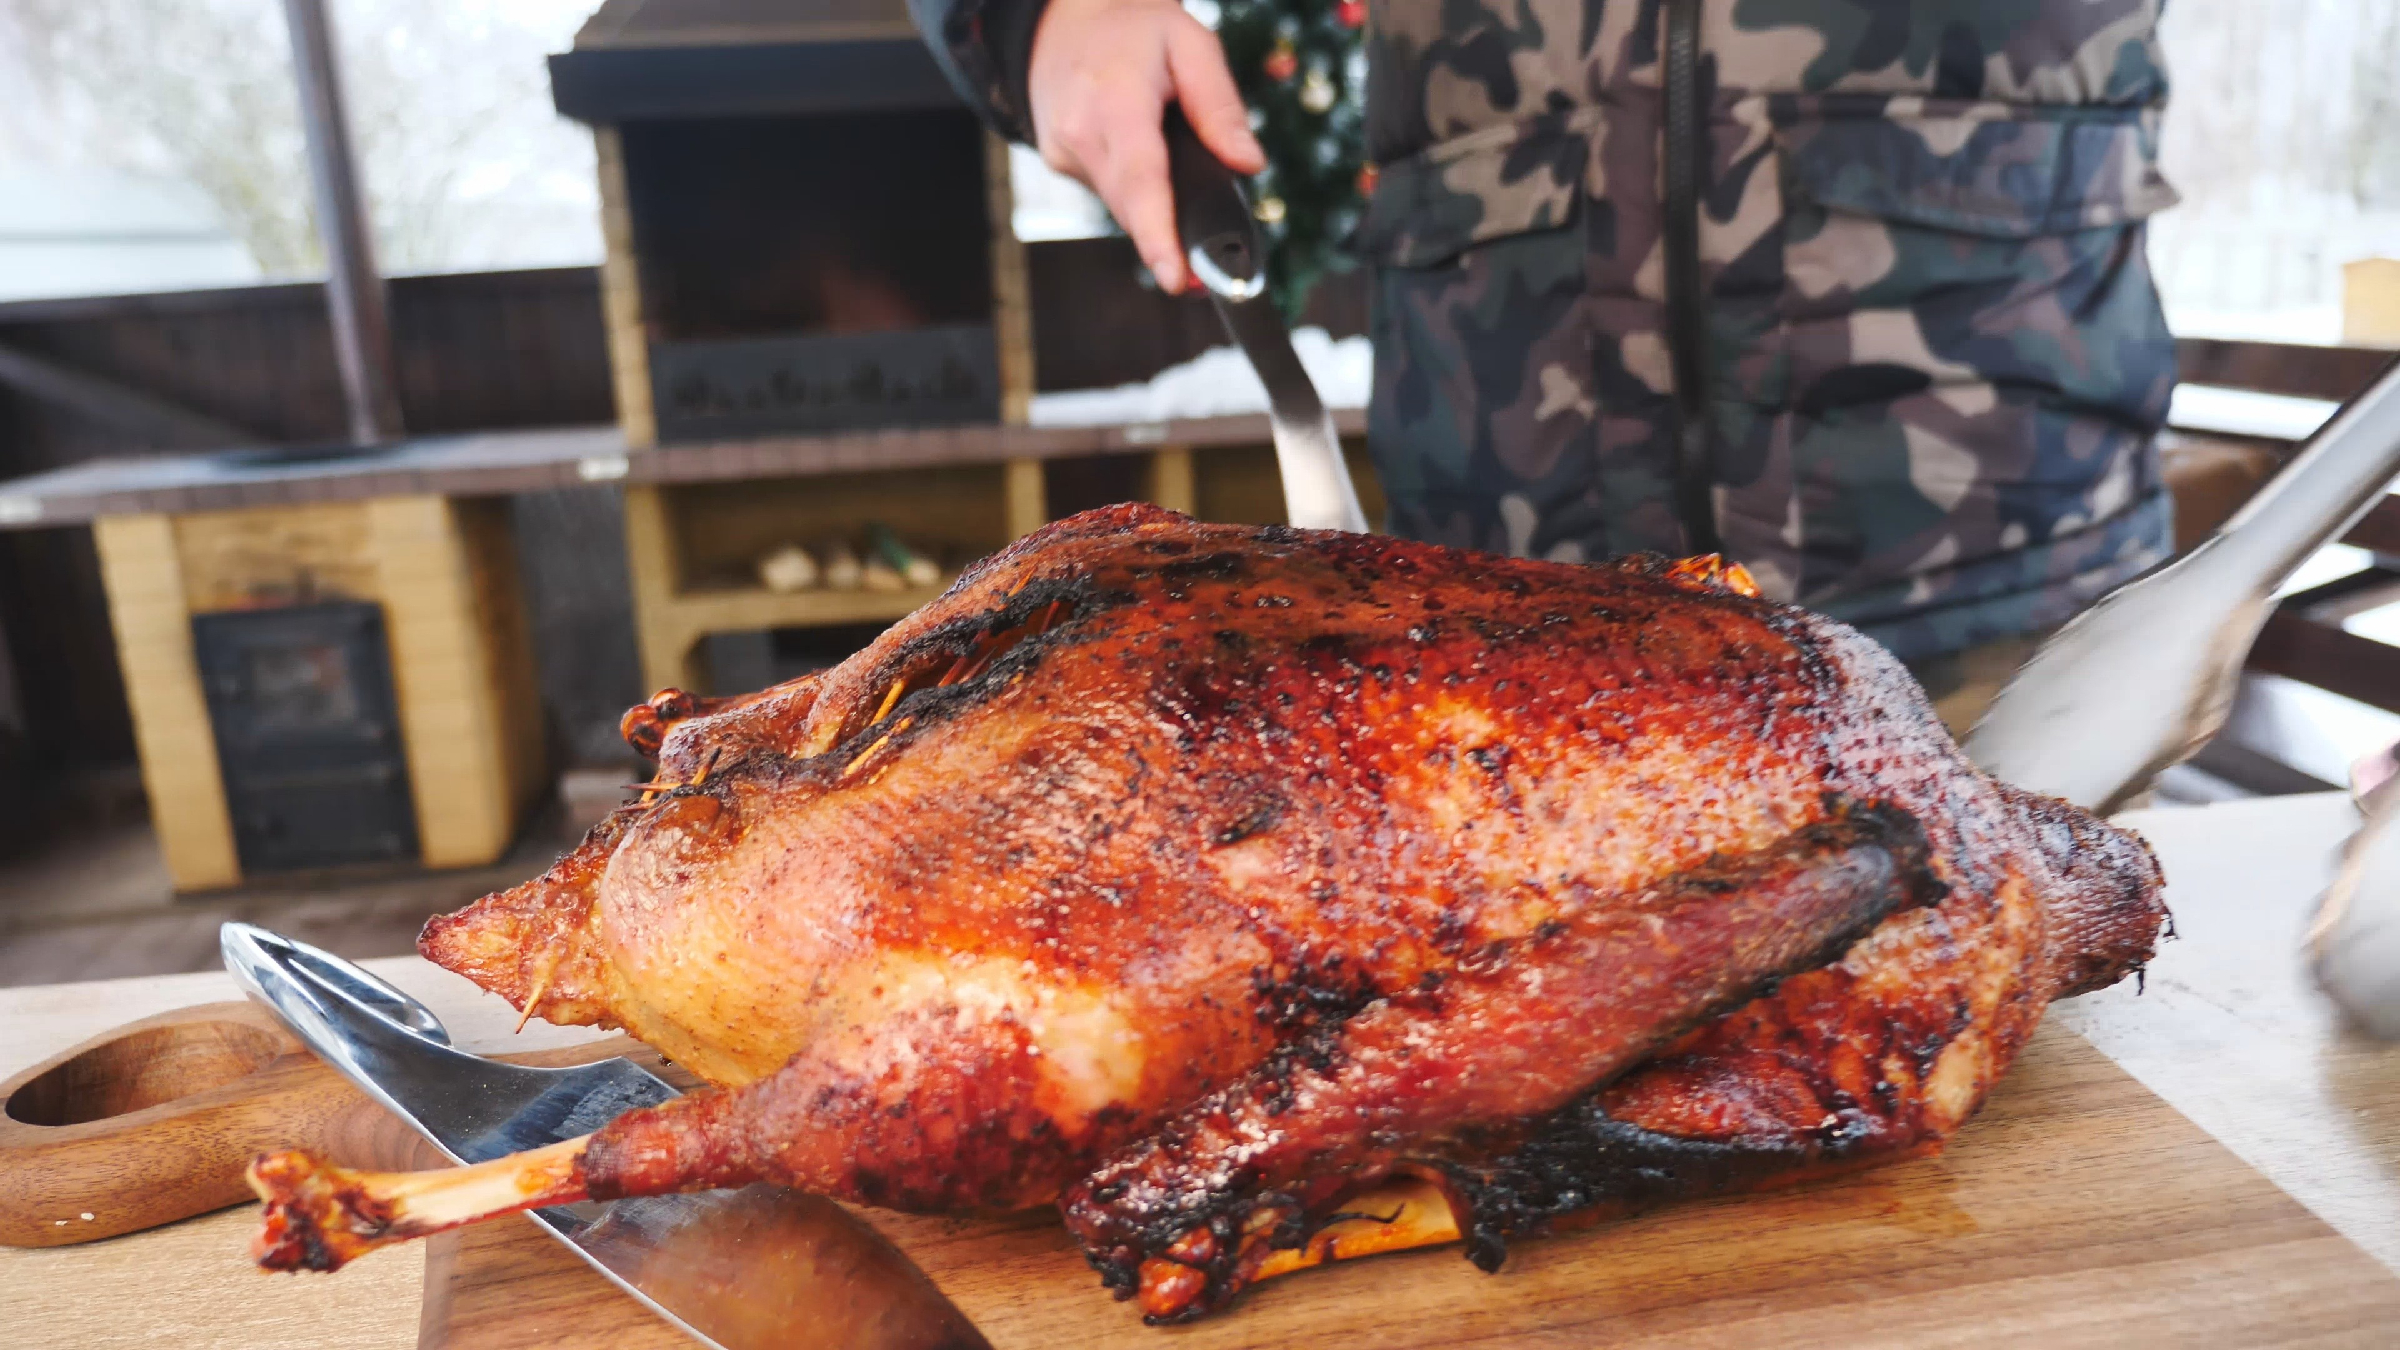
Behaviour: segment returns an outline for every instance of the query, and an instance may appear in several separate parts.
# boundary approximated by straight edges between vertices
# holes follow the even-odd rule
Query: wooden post
[[[1152,454],[1150,469],[1149,500],[1156,505],[1188,515],[1197,514],[1197,485],[1192,450],[1181,447],[1163,447]]]
[[[515,577],[488,575],[495,564],[512,562],[504,542],[487,537],[507,524],[487,505],[425,495],[376,499],[366,506],[379,572],[396,697],[405,740],[423,862],[430,867],[472,866],[496,861],[511,844],[523,806],[539,783],[539,741],[526,742],[527,723],[538,730],[539,713],[528,672],[508,668],[530,657],[521,610],[508,598]]]
[[[619,421],[630,449],[652,449],[658,441],[628,187],[621,136],[616,126],[594,127],[604,254],[600,274],[605,334]]]
[[[1013,193],[1008,145],[1002,138],[985,133],[987,205],[991,234],[994,333],[1001,390],[1001,422],[1011,425],[1027,424],[1035,383],[1028,274],[1024,247],[1013,233]],[[1008,530],[1012,539],[1034,531],[1047,522],[1045,475],[1040,460],[1020,459],[1006,463],[1005,504]]]
[[[1031,533],[1047,522],[1047,508],[1044,466],[1040,460],[1027,458],[1008,460],[1005,467],[1004,506],[1007,529],[1012,539]]]
[[[240,881],[240,868],[211,721],[195,657],[185,583],[172,519],[162,515],[102,517],[93,526],[152,819],[174,887],[181,892],[228,886]]]
[[[395,438],[403,432],[397,379],[383,283],[375,264],[371,232],[358,182],[342,97],[338,61],[323,0],[284,0],[319,229],[328,259],[327,298],[336,358],[347,402],[350,437],[361,446]]]
[[[1001,394],[1001,421],[1007,425],[1027,424],[1035,383],[1030,290],[1025,249],[1013,232],[1013,195],[1008,144],[996,134],[985,133],[987,208],[991,229],[991,268],[994,303],[994,329]]]
[[[214,449],[257,444],[265,438],[143,390],[0,343],[0,383],[110,427],[145,448]]]
[[[702,681],[695,657],[698,637],[680,619],[677,606],[681,568],[673,524],[662,488],[638,486],[626,488],[624,513],[634,615],[645,682],[649,693],[673,686],[697,692]]]
[[[2400,258],[2370,258],[2343,265],[2343,341],[2348,344],[2400,348]]]

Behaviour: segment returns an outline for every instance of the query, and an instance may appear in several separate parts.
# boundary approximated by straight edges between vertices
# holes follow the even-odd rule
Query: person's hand
[[[1128,235],[1163,290],[1178,294],[1186,284],[1187,272],[1176,230],[1162,122],[1169,99],[1177,100],[1203,144],[1236,173],[1256,174],[1266,163],[1215,34],[1187,14],[1175,0],[1051,0],[1036,30],[1028,72],[1028,98],[1037,145],[1046,163],[1096,190]]]

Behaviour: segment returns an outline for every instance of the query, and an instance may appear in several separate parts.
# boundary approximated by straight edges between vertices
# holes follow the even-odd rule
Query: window
[[[310,277],[323,274],[281,0],[0,0],[0,298],[143,291]],[[600,255],[591,138],[551,111],[544,54],[566,47],[592,0],[331,0],[350,120],[383,270],[398,273],[594,263]]]
[[[2340,341],[2343,264],[2374,257],[2400,258],[2400,0],[2168,0],[2160,29],[2174,88],[2162,140],[2166,172],[2185,200],[2153,221],[2150,254],[2172,325],[2179,334],[2317,342]]]

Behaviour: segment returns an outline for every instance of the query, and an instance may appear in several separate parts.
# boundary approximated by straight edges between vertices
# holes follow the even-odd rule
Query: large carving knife
[[[1343,457],[1333,421],[1292,346],[1290,334],[1266,287],[1266,257],[1248,201],[1235,177],[1198,139],[1178,107],[1170,105],[1165,122],[1178,231],[1194,276],[1209,295],[1229,335],[1244,352],[1264,385],[1289,524],[1299,527],[1366,532],[1367,525]]]
[[[989,1350],[987,1341],[901,1252],[834,1202],[778,1187],[755,1185],[736,1190],[582,1203],[533,1211],[530,1217],[614,1283],[704,1345],[729,1350],[806,1345],[875,1347],[881,1350]],[[475,1163],[578,1136],[629,1110],[678,1096],[676,1088],[623,1058],[563,1069],[534,1068],[489,1060],[455,1049],[434,1013],[394,987],[329,953],[250,925],[229,922],[221,932],[227,971],[325,1061],[458,1162]]]

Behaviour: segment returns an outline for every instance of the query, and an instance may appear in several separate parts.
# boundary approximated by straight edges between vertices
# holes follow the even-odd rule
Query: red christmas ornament
[[[1336,20],[1344,27],[1354,29],[1361,27],[1365,23],[1367,16],[1367,7],[1363,0],[1339,0],[1336,9]]]
[[[1269,78],[1279,82],[1289,81],[1298,71],[1299,64],[1296,52],[1289,43],[1279,43],[1265,58],[1262,64],[1262,70]]]
[[[1356,187],[1361,197],[1371,197],[1375,189],[1379,176],[1379,169],[1375,164],[1369,163],[1362,166],[1356,180]]]

